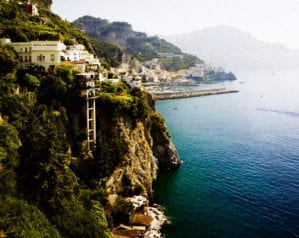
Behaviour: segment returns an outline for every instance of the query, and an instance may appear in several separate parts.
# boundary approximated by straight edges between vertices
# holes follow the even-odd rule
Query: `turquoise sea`
[[[247,238],[278,238],[299,237],[299,71],[250,71],[237,73],[238,80],[231,82],[226,82],[218,85],[240,90],[240,93],[195,98],[158,101],[155,108],[165,117],[172,139],[184,163],[181,168],[176,171],[160,174],[155,186],[155,201],[163,205],[166,209],[166,214],[171,218],[172,224],[165,231],[167,238],[204,238],[208,237]]]

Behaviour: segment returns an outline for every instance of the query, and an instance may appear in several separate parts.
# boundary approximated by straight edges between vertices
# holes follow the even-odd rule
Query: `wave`
[[[285,115],[295,117],[299,117],[299,112],[286,111],[276,110],[271,109],[257,108],[257,110],[267,112],[271,112]]]

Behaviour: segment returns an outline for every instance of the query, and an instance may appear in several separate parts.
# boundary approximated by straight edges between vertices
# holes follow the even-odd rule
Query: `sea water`
[[[299,237],[299,71],[251,71],[237,73],[238,81],[221,83],[219,87],[238,89],[240,93],[183,99],[160,101],[156,102],[156,109],[164,116],[173,141],[181,158],[184,162],[181,168],[176,171],[160,174],[155,186],[155,201],[163,205],[172,223],[165,231],[167,238],[244,237],[261,237],[270,238]]]

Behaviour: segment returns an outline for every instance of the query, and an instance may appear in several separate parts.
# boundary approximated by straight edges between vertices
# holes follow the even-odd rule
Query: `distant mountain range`
[[[266,42],[259,40],[248,33],[229,26],[217,26],[191,32],[192,33],[165,36],[165,39],[178,46],[185,52],[199,56],[202,59],[230,70],[245,69],[269,69],[273,70],[276,68],[299,68],[299,50],[291,50],[281,44],[275,44]]]
[[[97,18],[90,16],[83,16],[74,21],[73,24],[78,28],[83,31],[91,37],[96,39],[114,44],[129,53],[142,62],[157,58],[166,70],[175,71],[177,70],[195,66],[196,63],[202,62],[197,56],[184,53],[175,45],[167,41],[156,36],[149,37],[144,33],[134,31],[129,23],[125,22],[110,22],[105,19]]]

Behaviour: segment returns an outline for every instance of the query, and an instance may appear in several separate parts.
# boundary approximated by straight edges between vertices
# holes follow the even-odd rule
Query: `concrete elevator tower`
[[[96,147],[96,100],[99,96],[96,96],[96,91],[99,91],[99,87],[97,87],[96,82],[99,81],[99,66],[97,65],[86,65],[86,68],[84,73],[82,73],[76,74],[78,80],[80,85],[81,94],[80,95],[81,97],[85,97],[86,103],[86,118],[87,138],[87,142],[88,150],[90,151],[94,151]]]

